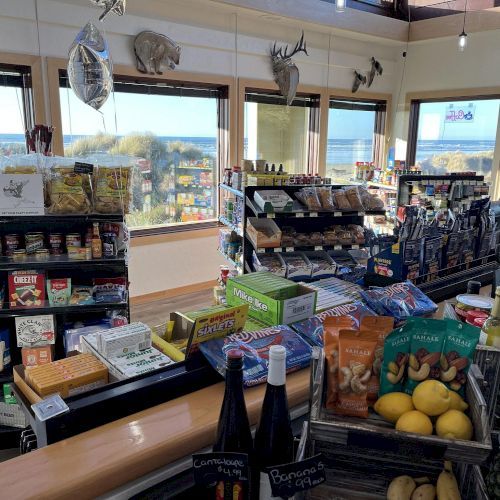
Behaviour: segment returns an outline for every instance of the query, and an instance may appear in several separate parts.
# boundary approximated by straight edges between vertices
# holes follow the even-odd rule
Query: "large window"
[[[0,107],[2,119],[0,122],[0,155],[6,156],[19,153],[26,153],[25,130],[33,125],[33,113],[31,93],[31,85],[30,70],[28,67],[6,66],[0,65]]]
[[[217,219],[217,186],[220,159],[228,158],[218,147],[222,142],[227,148],[227,141],[222,139],[221,133],[227,130],[227,88],[200,84],[140,81],[115,76],[114,93],[100,110],[102,114],[82,103],[69,87],[66,76],[61,72],[60,83],[60,96],[65,155],[79,157],[104,152],[109,156],[128,156],[134,167],[132,206],[126,222],[133,229],[161,229],[160,226],[213,221]]]
[[[383,167],[384,143],[385,120],[386,104],[382,101],[374,101],[331,99],[328,119],[327,164],[327,176],[336,182],[349,182],[355,177],[354,170],[357,162],[375,162],[379,167]]]
[[[410,121],[410,133],[408,153],[408,163],[419,165],[425,174],[439,174],[474,171],[484,176],[490,182],[498,119],[500,99],[496,98],[482,98],[438,101],[412,101]]]
[[[278,169],[279,164],[283,164],[284,170],[289,173],[302,173],[317,171],[317,148],[319,137],[319,96],[298,95],[290,106],[286,106],[286,101],[282,96],[273,93],[247,89],[245,96],[244,123],[244,158],[251,160],[264,159],[271,165],[274,163]]]

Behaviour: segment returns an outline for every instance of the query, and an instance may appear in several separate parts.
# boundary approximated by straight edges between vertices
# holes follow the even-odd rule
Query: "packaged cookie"
[[[129,166],[115,166],[99,165],[95,179],[94,202],[94,210],[99,213],[109,214],[128,213],[130,202],[130,189],[132,170]]]

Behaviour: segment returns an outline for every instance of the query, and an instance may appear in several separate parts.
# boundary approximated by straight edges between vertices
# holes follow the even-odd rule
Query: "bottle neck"
[[[228,395],[232,397],[236,397],[243,394],[243,371],[241,370],[228,369],[226,372],[226,378],[225,391],[226,395]]]
[[[275,386],[281,386],[285,385],[286,381],[286,359],[276,359],[270,358],[269,363],[267,384]]]
[[[491,313],[491,316],[496,318],[500,319],[500,295],[496,293],[495,300]]]

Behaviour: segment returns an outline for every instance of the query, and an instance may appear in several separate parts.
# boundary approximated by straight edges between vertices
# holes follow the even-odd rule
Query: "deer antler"
[[[282,53],[282,58],[285,59],[289,59],[294,55],[299,52],[303,52],[307,55],[308,55],[306,47],[306,43],[304,41],[304,33],[302,30],[302,34],[300,40],[299,40],[290,54],[287,53],[288,45],[285,46],[285,51],[283,55]]]

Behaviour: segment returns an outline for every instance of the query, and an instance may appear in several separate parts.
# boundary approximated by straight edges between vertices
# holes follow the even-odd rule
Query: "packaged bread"
[[[40,160],[39,155],[35,154],[30,154],[28,155],[12,155],[8,157],[4,157],[0,163],[0,171],[5,174],[35,174],[39,172],[39,166]]]
[[[344,190],[337,190],[332,192],[334,202],[336,207],[340,210],[350,210],[351,206],[349,201]]]
[[[94,212],[106,214],[128,213],[130,201],[130,190],[132,170],[130,166],[117,166],[99,165],[95,179],[94,202]]]
[[[333,210],[335,209],[335,205],[333,201],[332,191],[330,187],[318,187],[317,190],[319,199],[323,210]]]
[[[358,188],[357,186],[352,186],[345,188],[345,193],[349,202],[351,209],[356,210],[362,210],[364,209],[363,204],[359,195]]]

